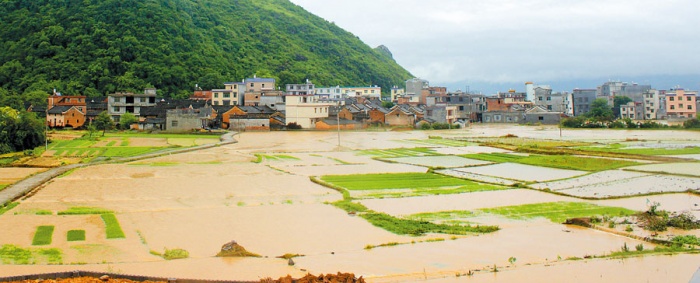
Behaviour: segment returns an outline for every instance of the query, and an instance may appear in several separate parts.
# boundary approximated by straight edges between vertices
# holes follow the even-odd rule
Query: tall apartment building
[[[580,116],[585,114],[589,112],[591,103],[597,98],[597,89],[574,89],[572,93],[573,113],[574,116]]]
[[[287,84],[285,88],[286,92],[286,94],[291,95],[314,95],[315,93],[315,87],[313,83],[312,83],[307,79],[305,83],[303,84]]]
[[[643,100],[644,115],[644,120],[654,120],[659,118],[660,101],[659,96],[659,91],[651,89],[643,93],[644,101]]]

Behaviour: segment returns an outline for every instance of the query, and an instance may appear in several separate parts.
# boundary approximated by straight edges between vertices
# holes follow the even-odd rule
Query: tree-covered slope
[[[411,77],[408,72],[389,58],[378,53],[350,33],[286,0],[0,0],[0,95],[48,92],[55,88],[65,94],[103,95],[117,91],[139,91],[146,87],[157,87],[163,96],[188,96],[196,84],[203,88],[221,88],[224,81],[237,81],[257,73],[271,75],[279,79],[280,86],[286,83],[298,83],[308,78],[318,85],[362,85],[377,84],[386,89]]]

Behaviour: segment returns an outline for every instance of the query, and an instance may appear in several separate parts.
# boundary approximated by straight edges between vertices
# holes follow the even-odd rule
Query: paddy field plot
[[[677,155],[700,154],[700,145],[696,144],[689,145],[687,144],[661,143],[645,143],[639,144],[637,143],[633,145],[616,143],[602,146],[586,146],[576,148],[582,150],[603,152],[620,153],[644,155]]]
[[[414,139],[404,140],[407,142],[420,145],[427,146],[436,146],[457,147],[463,147],[472,145],[476,144],[471,142],[466,141],[450,139],[436,138],[430,138],[424,140]]]
[[[508,179],[483,175],[460,171],[460,168],[453,169],[447,169],[435,170],[434,172],[441,174],[458,178],[472,180],[485,183],[491,184],[495,184],[508,186],[512,186],[518,183],[517,181]]]
[[[484,184],[432,173],[394,173],[392,174],[368,174],[346,175],[327,175],[320,178],[322,181],[334,186],[342,188],[349,191],[351,196],[355,197],[370,198],[396,197],[425,195],[453,194],[482,191],[500,190],[509,189],[506,187]]]
[[[629,167],[626,169],[637,171],[653,173],[660,173],[676,175],[684,175],[689,176],[700,177],[700,163],[668,163],[666,164],[654,164],[637,166]]]
[[[459,171],[502,178],[527,182],[539,182],[553,180],[570,178],[587,174],[589,172],[582,171],[562,169],[549,168],[513,163],[502,163],[501,164],[489,165],[476,167],[460,168],[455,170]]]
[[[492,153],[490,154],[477,154],[463,155],[463,157],[487,161],[498,162],[507,162],[546,167],[586,171],[598,171],[614,169],[640,164],[636,162],[616,159],[596,158],[568,155],[526,155],[514,154]]]
[[[420,157],[411,157],[389,158],[385,159],[393,162],[429,167],[437,167],[450,168],[459,167],[474,166],[481,165],[490,164],[490,162],[464,158],[457,156],[422,156]]]

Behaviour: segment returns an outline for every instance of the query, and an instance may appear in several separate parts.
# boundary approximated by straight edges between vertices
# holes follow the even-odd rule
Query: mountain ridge
[[[118,91],[141,91],[147,87],[156,87],[162,96],[183,97],[189,95],[196,84],[206,89],[223,87],[223,82],[242,79],[255,75],[276,77],[280,87],[287,83],[302,83],[306,78],[319,85],[378,85],[387,89],[413,76],[393,60],[377,52],[350,33],[286,0],[130,0],[82,1],[40,0],[36,1],[6,0],[0,6],[0,91],[17,94],[42,91],[46,93],[54,89],[68,95],[77,94],[95,96]]]

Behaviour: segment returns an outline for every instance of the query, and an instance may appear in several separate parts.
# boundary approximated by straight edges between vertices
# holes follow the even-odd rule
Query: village
[[[510,90],[489,96],[459,90],[451,92],[445,87],[431,86],[427,80],[415,78],[406,81],[404,87],[392,86],[388,96],[382,96],[383,90],[378,86],[348,86],[318,87],[308,80],[299,84],[287,84],[282,90],[273,78],[252,77],[237,82],[224,83],[223,89],[203,90],[197,87],[189,99],[159,98],[156,88],[145,89],[143,93],[117,92],[101,97],[65,96],[55,91],[49,96],[46,109],[26,105],[27,110],[46,118],[47,125],[52,128],[82,128],[89,124],[102,112],[107,112],[114,122],[118,123],[123,115],[129,113],[137,118],[128,128],[140,130],[153,130],[174,132],[216,128],[243,131],[262,131],[292,129],[343,130],[363,129],[372,126],[407,128],[458,128],[473,123],[559,124],[563,118],[584,116],[589,112],[594,101],[600,98],[605,99],[617,118],[639,123],[652,121],[664,125],[678,125],[697,116],[697,109],[700,105],[696,92],[678,87],[667,90],[657,90],[648,85],[611,81],[590,89],[575,89],[571,92],[553,92],[550,86],[525,82],[525,92]],[[622,103],[616,103],[619,97]]]

